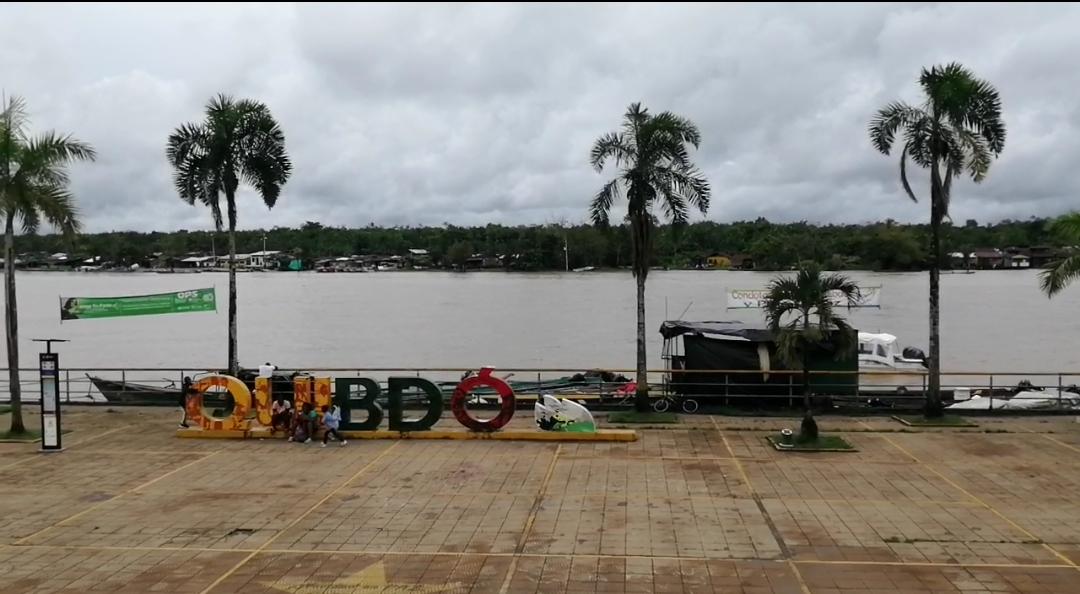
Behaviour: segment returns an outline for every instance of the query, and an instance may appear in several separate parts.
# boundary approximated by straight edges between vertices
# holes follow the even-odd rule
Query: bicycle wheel
[[[681,402],[681,407],[684,412],[689,414],[694,413],[699,409],[699,404],[696,400],[690,399],[686,399]]]
[[[665,412],[669,410],[671,404],[670,400],[666,398],[662,398],[654,403],[653,406],[654,411],[659,412]]]

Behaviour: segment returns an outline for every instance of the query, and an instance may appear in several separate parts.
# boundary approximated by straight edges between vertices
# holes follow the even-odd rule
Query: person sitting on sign
[[[289,431],[289,441],[293,441],[301,443],[306,443],[310,442],[314,431],[311,421],[311,403],[304,403],[302,409],[298,406],[292,416],[292,422]]]
[[[267,379],[271,379],[273,377],[273,373],[277,370],[277,367],[268,362],[267,362],[259,366],[259,370],[258,377]]]
[[[271,408],[272,416],[272,432],[280,429],[286,432],[290,429],[292,414],[292,407],[290,402],[283,396],[279,396],[274,401]]]

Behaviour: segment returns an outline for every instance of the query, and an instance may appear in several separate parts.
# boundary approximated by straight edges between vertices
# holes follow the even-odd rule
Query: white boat
[[[874,371],[901,370],[920,370],[925,369],[925,360],[920,357],[907,357],[899,347],[897,337],[891,334],[858,332],[858,357],[860,370]]]
[[[584,266],[586,267],[581,267],[572,269],[572,271],[577,273],[584,272],[590,272],[596,269],[592,266]]]
[[[901,388],[922,390],[924,381],[925,359],[917,349],[900,349],[897,337],[886,333],[858,332],[858,360],[860,375],[859,386],[863,391],[896,391]]]
[[[1011,395],[1004,395],[991,397],[975,394],[968,398],[951,404],[947,408],[951,410],[1046,410],[1063,409],[1067,410],[1080,409],[1080,396],[1077,392],[1066,389],[1060,390],[1026,389]],[[963,392],[958,390],[958,397]]]

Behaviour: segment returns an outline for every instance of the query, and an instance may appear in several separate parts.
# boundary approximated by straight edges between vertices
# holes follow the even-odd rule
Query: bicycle
[[[695,399],[679,396],[665,395],[653,403],[653,410],[657,412],[668,412],[672,407],[677,406],[685,413],[690,414],[694,413],[698,410],[700,405]]]

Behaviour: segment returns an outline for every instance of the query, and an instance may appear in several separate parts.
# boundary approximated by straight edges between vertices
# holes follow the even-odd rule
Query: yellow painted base
[[[399,432],[386,430],[342,432],[345,437],[351,439],[414,439],[437,440],[477,440],[481,439],[519,441],[594,441],[623,442],[636,441],[638,435],[632,430],[613,429],[599,430],[595,433],[552,432],[536,430],[511,429],[492,432],[481,432],[446,430],[435,430],[408,432]]]
[[[511,429],[488,433],[457,430],[436,430],[409,432],[401,432],[385,430],[365,431],[342,431],[343,436],[348,439],[414,439],[437,440],[477,440],[482,439],[516,441],[575,441],[630,442],[638,440],[634,430],[614,429],[602,429],[594,433],[551,432],[537,430]],[[183,438],[205,438],[212,439],[285,438],[284,433],[271,434],[267,429],[257,429],[249,431],[236,431],[189,429],[177,429],[176,436]]]
[[[183,438],[225,439],[244,439],[248,437],[248,432],[240,430],[206,430],[191,428],[186,429],[177,429],[176,436]]]

